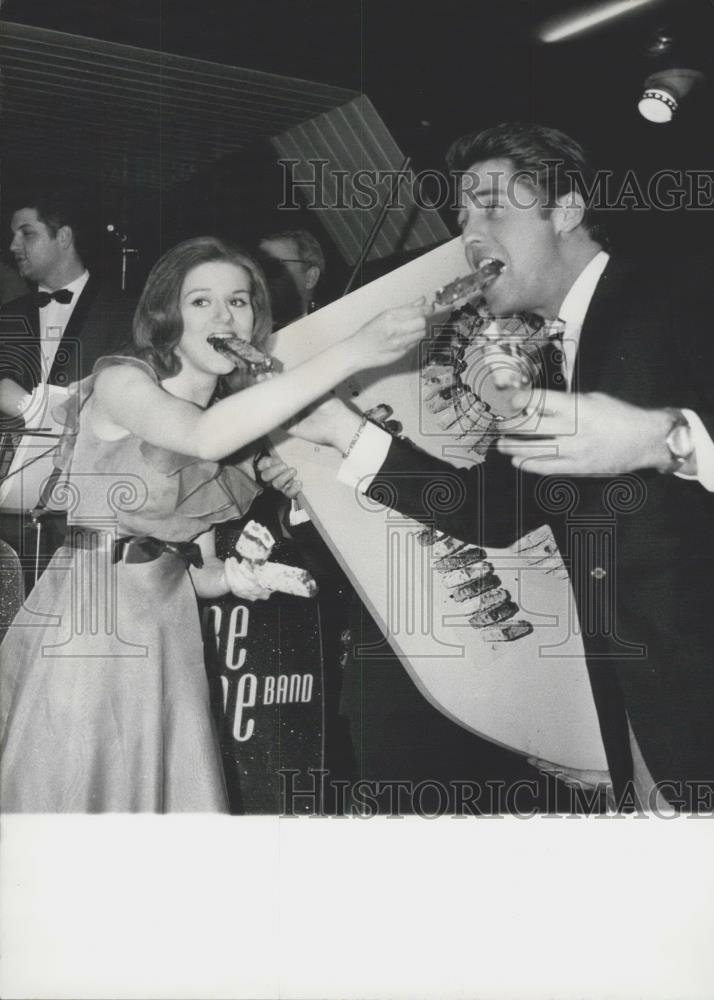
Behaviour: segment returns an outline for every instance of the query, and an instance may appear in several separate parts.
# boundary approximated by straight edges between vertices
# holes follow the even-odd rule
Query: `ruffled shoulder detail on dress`
[[[184,517],[208,518],[215,522],[225,521],[242,516],[262,489],[240,468],[198,458],[153,445],[131,436],[121,440],[134,449],[138,445],[138,450],[145,463],[170,481],[174,493],[174,511]],[[112,355],[98,359],[91,375],[71,386],[69,398],[53,410],[53,416],[65,428],[54,459],[57,469],[66,470],[71,460],[79,427],[80,414],[92,394],[97,376],[103,369],[119,364],[128,364],[147,372],[158,385],[160,380],[152,367],[145,361],[129,356]],[[126,459],[126,453],[122,448],[107,455],[106,466],[102,471],[125,472],[130,470],[116,467]],[[132,462],[136,463],[136,451]]]
[[[167,477],[176,479],[176,512],[185,516],[205,518],[210,516],[216,521],[230,520],[245,513],[254,499],[263,490],[241,469],[232,465],[221,466],[218,462],[203,460],[142,442],[140,446],[140,452],[149,465]]]
[[[56,422],[65,427],[55,453],[54,462],[56,468],[63,470],[67,468],[71,459],[79,426],[79,415],[93,393],[97,376],[104,369],[116,365],[125,364],[142,369],[158,384],[159,380],[155,370],[146,362],[137,358],[121,355],[109,355],[98,359],[94,366],[92,374],[70,385],[68,398],[53,409],[52,415]]]

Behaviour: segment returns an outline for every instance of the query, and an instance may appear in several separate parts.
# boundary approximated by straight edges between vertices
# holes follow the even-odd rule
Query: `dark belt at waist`
[[[141,563],[153,561],[165,553],[173,555],[181,560],[187,568],[192,565],[199,569],[204,565],[200,546],[192,542],[172,542],[159,539],[152,536],[131,536],[127,535],[113,539],[112,562]],[[103,540],[108,537],[108,533],[87,528],[74,526],[69,528],[65,540],[65,545],[74,548],[93,549],[99,547]]]

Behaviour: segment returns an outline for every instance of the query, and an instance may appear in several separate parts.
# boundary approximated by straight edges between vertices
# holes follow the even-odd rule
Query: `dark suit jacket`
[[[427,455],[405,441],[396,440],[369,491],[375,498],[391,497],[396,508],[466,541],[501,546],[542,523],[550,524],[571,572],[591,678],[609,756],[615,771],[626,765],[615,744],[624,735],[616,704],[618,685],[645,759],[656,781],[714,781],[714,519],[714,497],[698,483],[647,470],[635,474],[597,477],[543,477],[517,472],[496,452],[481,466],[464,472]],[[642,274],[611,260],[597,287],[581,333],[574,390],[582,392],[600,391],[643,407],[686,407],[695,410],[714,434],[714,331],[711,293],[683,280],[675,290],[668,275]],[[457,500],[449,511],[431,509],[424,486],[440,480],[456,488]],[[687,803],[697,794],[690,788],[683,791]],[[668,796],[674,802],[679,788]]]
[[[76,303],[58,348],[49,376],[50,384],[65,386],[90,374],[97,359],[103,355],[117,352],[130,338],[132,318],[136,302],[135,294],[126,295],[104,284],[91,274]],[[9,377],[30,392],[40,381],[42,373],[40,347],[40,324],[39,309],[33,303],[31,293],[5,304],[0,311],[0,378]],[[36,537],[29,519],[8,515],[10,524],[0,524],[0,532],[23,556],[29,569],[27,583],[28,591],[34,579],[34,554],[36,550]],[[51,513],[44,517],[39,565],[43,568],[64,537],[66,515]],[[18,419],[0,417],[0,430],[18,426]],[[10,455],[6,453],[3,461],[9,465]]]
[[[66,385],[90,374],[96,361],[100,356],[115,352],[131,338],[131,323],[136,301],[135,296],[111,288],[91,274],[74,308],[58,349],[49,378],[51,384]],[[0,377],[9,377],[30,391],[39,383],[41,374],[40,359],[40,322],[39,311],[28,294],[5,304],[0,311]]]

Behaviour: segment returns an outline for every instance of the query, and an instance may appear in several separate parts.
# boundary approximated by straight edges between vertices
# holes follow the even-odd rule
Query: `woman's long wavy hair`
[[[181,370],[181,361],[174,351],[184,331],[180,308],[180,295],[186,275],[197,266],[212,262],[227,262],[243,268],[249,275],[254,324],[251,342],[261,349],[273,329],[269,295],[264,275],[255,260],[240,248],[226,241],[213,237],[197,237],[178,244],[161,257],[151,270],[135,311],[133,323],[133,344],[136,355],[151,364],[161,379],[169,378]],[[246,381],[244,373],[237,372],[223,379],[221,395],[242,388]]]

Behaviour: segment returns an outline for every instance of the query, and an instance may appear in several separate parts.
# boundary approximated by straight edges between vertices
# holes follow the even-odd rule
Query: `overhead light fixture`
[[[540,40],[545,43],[556,43],[586,33],[611,21],[632,13],[640,8],[654,6],[663,0],[609,0],[609,2],[602,2],[591,4],[589,8],[579,13],[566,14],[549,20],[539,28],[537,33]]]
[[[661,124],[670,122],[678,110],[681,103],[704,78],[703,73],[688,66],[692,52],[687,57],[681,48],[675,45],[671,31],[661,29],[655,34],[648,47],[646,55],[660,67],[646,78],[642,95],[638,103],[638,110],[645,119],[656,124]]]
[[[703,78],[703,74],[699,71],[688,69],[673,68],[654,73],[645,80],[644,91],[638,105],[638,109],[643,117],[651,122],[660,124],[670,122],[679,108],[680,103]]]

